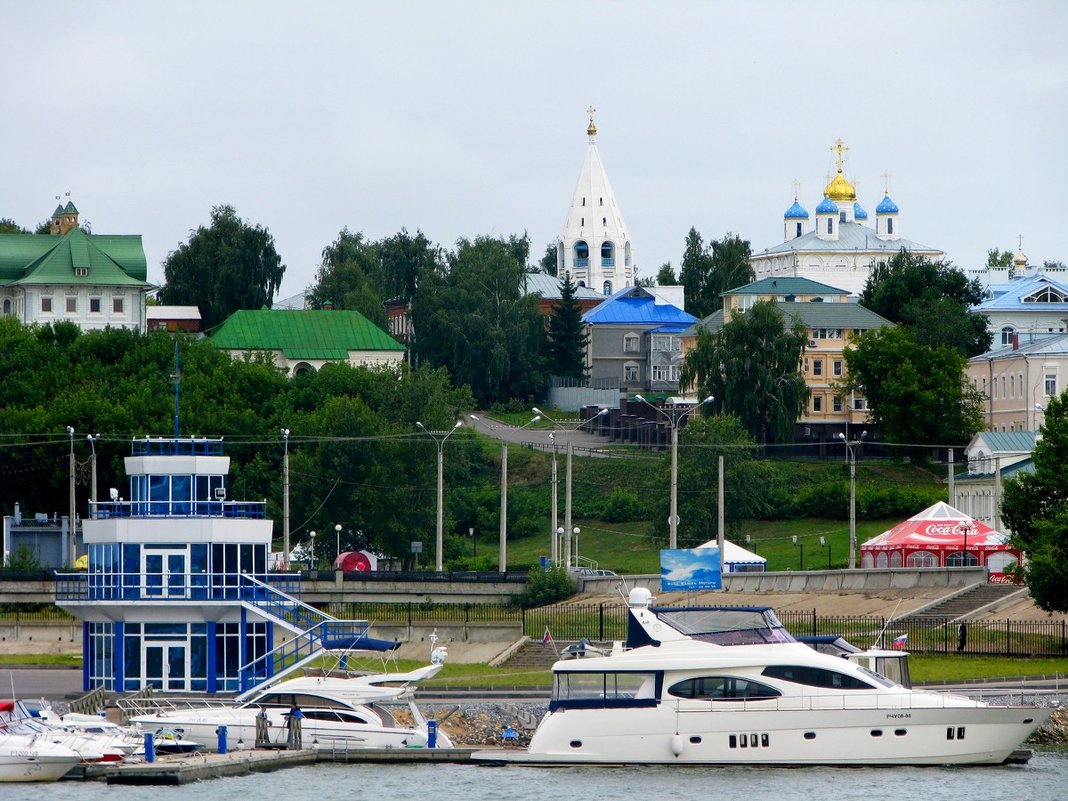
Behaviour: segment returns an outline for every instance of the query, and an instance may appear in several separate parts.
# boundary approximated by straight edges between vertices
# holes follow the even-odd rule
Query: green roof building
[[[353,365],[398,365],[403,359],[405,350],[403,346],[357,311],[343,310],[263,310],[240,310],[231,315],[210,337],[213,344],[237,357],[258,353],[270,353],[278,367],[291,375],[319,369],[328,362],[347,362]]]
[[[151,286],[147,281],[147,263],[140,235],[101,235],[85,232],[79,226],[78,211],[72,202],[57,207],[52,217],[49,234],[0,234],[0,315],[16,317],[26,324],[72,321],[85,330],[121,327],[142,331],[145,327],[145,296]]]

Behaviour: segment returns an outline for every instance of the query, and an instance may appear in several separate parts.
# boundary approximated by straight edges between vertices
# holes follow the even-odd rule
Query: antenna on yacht
[[[888,627],[895,619],[897,610],[902,602],[900,598],[892,613],[887,619],[879,633],[874,643],[869,648],[869,650],[875,648],[882,648],[882,643],[883,637]]]

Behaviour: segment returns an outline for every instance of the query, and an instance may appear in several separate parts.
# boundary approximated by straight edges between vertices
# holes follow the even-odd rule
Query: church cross
[[[795,178],[792,184],[794,191],[794,198],[795,202],[798,201],[800,188],[800,182]]]
[[[839,137],[836,141],[834,146],[831,147],[832,151],[836,151],[836,162],[837,170],[840,174],[843,170],[844,158],[844,152],[850,149],[845,145],[843,140]]]
[[[591,105],[586,110],[589,117],[590,124],[593,124],[594,120],[594,115],[596,112],[596,108]]]
[[[1022,234],[1019,234],[1017,238],[1018,238],[1018,251],[1022,253]]]
[[[884,182],[884,194],[888,196],[890,192],[890,183],[891,175],[887,169],[882,175]]]

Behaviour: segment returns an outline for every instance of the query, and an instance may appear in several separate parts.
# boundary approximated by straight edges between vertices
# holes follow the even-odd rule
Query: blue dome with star
[[[876,214],[885,214],[898,213],[900,208],[890,199],[889,195],[886,195],[876,208]]]
[[[784,213],[784,219],[809,219],[809,213],[795,200],[792,206]]]
[[[818,214],[825,213],[837,214],[839,210],[837,204],[828,197],[825,197],[814,211]]]
[[[859,202],[854,202],[854,218],[857,220],[867,220],[868,216],[867,212],[860,206]]]

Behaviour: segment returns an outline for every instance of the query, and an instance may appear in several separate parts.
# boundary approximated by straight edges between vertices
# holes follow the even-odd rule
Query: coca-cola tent
[[[988,567],[991,581],[1008,581],[1005,572],[1007,567],[1020,561],[1022,554],[1010,546],[1006,535],[952,507],[940,501],[861,545],[861,568],[940,567],[983,565]]]

